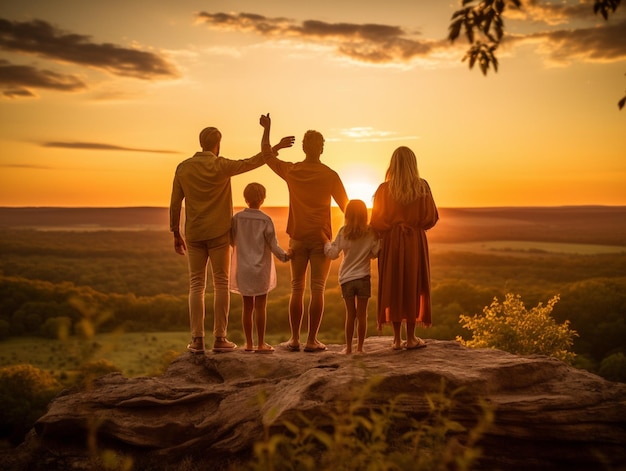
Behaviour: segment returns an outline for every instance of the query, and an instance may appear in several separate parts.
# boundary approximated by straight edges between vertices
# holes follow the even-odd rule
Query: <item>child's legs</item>
[[[265,343],[264,336],[265,338],[266,320],[266,313],[267,293],[262,295],[258,295],[254,297],[254,310],[256,319],[256,323],[258,342],[258,347],[261,348]]]
[[[357,351],[362,351],[363,344],[365,339],[367,327],[367,309],[369,298],[367,297],[357,297],[356,308],[357,332],[358,340],[357,347]]]
[[[349,353],[352,349],[352,345],[354,334],[355,321],[357,314],[356,299],[353,295],[352,297],[344,297],[344,301],[346,308],[345,330],[346,352]]]
[[[243,301],[242,316],[242,325],[246,339],[246,349],[252,349],[254,344],[253,345],[252,330],[252,318],[255,302],[255,297],[251,296],[242,296]]]

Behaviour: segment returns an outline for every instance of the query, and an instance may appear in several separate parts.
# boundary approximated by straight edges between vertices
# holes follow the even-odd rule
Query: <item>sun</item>
[[[380,182],[374,182],[371,180],[365,179],[358,176],[350,176],[352,177],[343,179],[344,186],[346,190],[349,199],[359,199],[363,201],[369,209],[372,207],[374,194]]]

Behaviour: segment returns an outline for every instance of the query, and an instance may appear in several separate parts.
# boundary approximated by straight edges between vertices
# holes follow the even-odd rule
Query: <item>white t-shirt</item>
[[[332,259],[337,259],[343,250],[343,257],[339,269],[339,283],[342,284],[352,280],[360,279],[371,274],[371,259],[376,258],[380,247],[380,241],[376,237],[374,233],[370,232],[365,236],[355,240],[349,240],[344,237],[344,227],[341,227],[334,241],[326,243],[324,251],[326,256]]]
[[[247,208],[233,216],[231,230],[233,246],[230,281],[229,280],[230,290],[245,296],[253,296],[265,294],[276,287],[276,273],[272,253],[284,263],[288,260],[286,252],[278,244],[274,225],[270,217],[258,209]]]

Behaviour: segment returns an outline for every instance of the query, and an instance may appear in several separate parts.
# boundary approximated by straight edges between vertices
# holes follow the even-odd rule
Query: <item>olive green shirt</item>
[[[210,151],[196,153],[193,157],[185,160],[178,165],[174,177],[170,206],[170,232],[180,231],[180,218],[183,199],[185,202],[185,238],[189,241],[200,241],[212,239],[223,235],[230,230],[233,213],[231,182],[231,176],[237,175],[259,167],[265,163],[265,159],[264,154],[260,153],[248,159],[234,160],[216,156]]]

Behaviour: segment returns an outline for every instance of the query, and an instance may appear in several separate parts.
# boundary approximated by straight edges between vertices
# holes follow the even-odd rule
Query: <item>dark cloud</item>
[[[2,91],[2,95],[8,98],[25,98],[36,97],[37,95],[31,91],[27,89],[23,88],[14,88],[12,89],[7,89]]]
[[[102,69],[116,75],[149,80],[176,77],[178,74],[174,66],[155,53],[128,48],[109,43],[93,43],[90,36],[65,32],[42,20],[34,20],[27,22],[10,21],[0,18],[0,48],[12,52],[32,54],[46,58]]]
[[[12,64],[7,61],[0,60],[0,86],[3,90],[3,95],[10,98],[32,97],[36,95],[29,89],[34,88],[40,88],[64,91],[78,91],[86,88],[85,83],[75,76],[62,74],[47,70],[42,70],[31,66],[17,65]]]
[[[510,42],[541,41],[541,48],[551,60],[558,62],[565,63],[575,60],[583,60],[591,62],[613,62],[626,60],[626,19],[616,22],[603,23],[596,27],[543,32],[514,39]]]
[[[397,26],[373,24],[331,23],[313,20],[308,20],[300,23],[286,18],[269,18],[261,15],[246,13],[231,14],[202,12],[197,14],[198,21],[210,28],[253,33],[268,37],[292,38],[303,41],[320,42],[334,46],[339,54],[360,61],[375,63],[407,62],[417,57],[425,57],[436,47],[444,47],[446,43],[417,39]]]
[[[55,168],[52,168],[54,167],[29,164],[4,164],[0,165],[1,168],[9,168],[26,169],[47,170],[51,170]]]
[[[567,23],[576,20],[585,20],[594,19],[593,8],[590,3],[581,2],[573,4],[569,3],[554,3],[543,0],[528,0],[521,9],[513,9],[509,8],[506,15],[515,18],[525,19],[552,25]]]
[[[119,151],[130,152],[136,152],[170,154],[177,154],[180,152],[167,150],[149,149],[133,148],[108,144],[84,142],[58,142],[47,142],[40,144],[44,147],[59,148],[74,149],[97,150]]]

